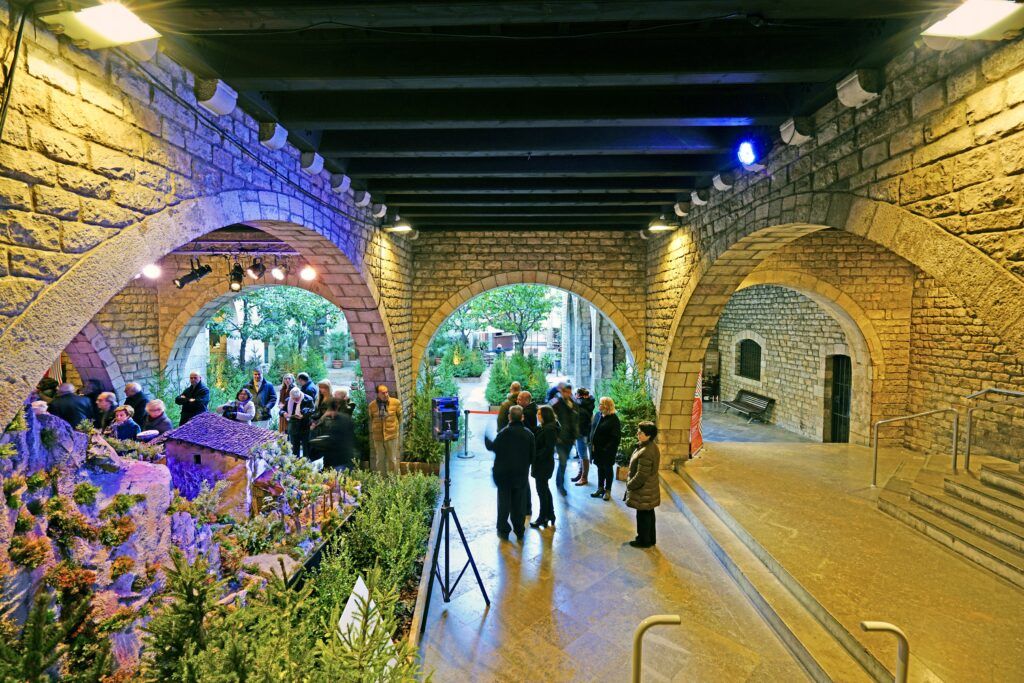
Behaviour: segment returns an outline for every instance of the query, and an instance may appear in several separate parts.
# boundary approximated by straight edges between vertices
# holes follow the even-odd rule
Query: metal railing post
[[[952,469],[955,474],[957,468],[958,452],[959,419],[959,411],[954,410],[953,414],[952,437]]]
[[[644,619],[638,626],[634,634],[633,641],[632,670],[632,677],[631,679],[633,683],[640,683],[641,679],[642,663],[642,640],[647,630],[656,625],[676,625],[681,624],[681,617],[678,615],[654,615]]]
[[[953,412],[953,438],[952,449],[953,469],[955,470],[957,461],[959,418],[959,414],[956,408],[949,408],[937,409],[914,414],[885,419],[876,421],[873,425],[874,451],[873,456],[872,487],[877,487],[878,445],[878,432],[880,425],[899,422],[941,413],[949,412]]]
[[[970,457],[972,452],[973,434],[973,414],[975,410],[993,409],[998,406],[977,406],[968,407],[967,414],[966,441],[964,466],[966,471],[970,471]],[[1011,397],[1011,400],[1016,400],[1024,398],[1024,392],[1013,390],[1009,390],[989,387],[964,397],[968,400],[976,399],[988,394],[996,394]]]
[[[908,679],[909,657],[910,651],[909,642],[904,632],[899,628],[891,623],[878,621],[862,621],[861,626],[864,631],[871,632],[886,632],[891,633],[896,636],[898,643],[897,662],[894,680],[895,683],[906,683]]]
[[[878,452],[879,447],[878,438],[878,431],[880,422],[876,422],[873,426],[873,438],[874,446],[873,459],[872,480],[871,485],[873,488],[877,486]]]

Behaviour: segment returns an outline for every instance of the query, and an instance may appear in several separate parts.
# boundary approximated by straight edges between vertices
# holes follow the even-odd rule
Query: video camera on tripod
[[[459,408],[458,397],[439,397],[431,399],[432,411],[432,423],[434,438],[440,442],[456,442],[459,438]]]

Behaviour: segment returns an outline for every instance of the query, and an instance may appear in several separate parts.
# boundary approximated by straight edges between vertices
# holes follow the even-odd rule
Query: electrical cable
[[[145,68],[142,63],[123,51],[118,52],[126,59],[158,89],[178,104],[195,113],[198,121],[233,145],[244,155],[250,158],[266,171],[285,184],[293,188],[304,196],[329,210],[362,226],[376,228],[376,224],[360,216],[354,215],[338,207],[323,201],[320,197],[309,191],[300,184],[293,181],[289,176],[248,148],[246,144],[217,126],[206,111],[178,95],[174,89],[165,85]]]
[[[0,140],[1,142],[9,108],[18,58],[20,53],[25,25],[31,8],[35,3],[34,2],[26,5],[20,17],[10,66],[7,70],[3,94],[2,102],[0,102]]]

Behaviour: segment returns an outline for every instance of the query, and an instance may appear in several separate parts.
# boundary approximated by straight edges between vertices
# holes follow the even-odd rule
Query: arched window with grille
[[[751,339],[743,339],[739,344],[739,350],[737,364],[737,373],[740,377],[760,381],[761,377],[761,354],[762,350],[761,345]]]

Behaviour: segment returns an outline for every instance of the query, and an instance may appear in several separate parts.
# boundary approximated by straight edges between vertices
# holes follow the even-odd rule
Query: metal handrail
[[[898,627],[888,622],[874,621],[862,621],[860,625],[864,631],[871,632],[886,632],[891,633],[896,636],[898,643],[897,662],[894,680],[895,683],[906,683],[908,679],[909,659],[910,649],[909,642],[905,633]]]
[[[878,452],[878,429],[880,425],[913,419],[941,413],[953,412],[952,439],[952,467],[955,471],[957,464],[958,432],[959,432],[959,412],[954,408],[944,408],[914,414],[885,419],[877,421],[873,424],[873,435],[874,447],[872,481],[871,486],[876,488],[877,484]]]
[[[652,627],[658,625],[677,625],[681,624],[681,617],[678,615],[655,615],[646,618],[639,624],[634,634],[633,643],[632,670],[632,677],[631,679],[633,683],[640,683],[641,679],[642,663],[642,640],[647,630]]]
[[[973,432],[973,415],[976,410],[992,410],[1006,403],[1001,404],[987,405],[979,405],[971,406],[967,411],[966,437],[965,458],[964,465],[966,470],[970,470],[970,457],[972,452]],[[976,399],[988,394],[994,394],[1008,396],[1015,400],[1024,398],[1024,392],[991,387],[976,392],[965,397],[965,399],[970,400]]]

